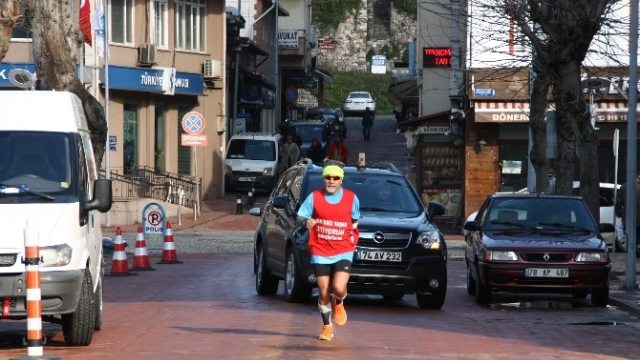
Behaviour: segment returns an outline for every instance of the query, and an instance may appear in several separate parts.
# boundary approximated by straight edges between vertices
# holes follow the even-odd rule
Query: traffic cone
[[[138,232],[135,247],[135,253],[134,262],[132,270],[136,271],[145,270],[156,270],[151,267],[150,263],[150,259],[147,250],[146,241],[144,237],[141,224],[138,227]]]
[[[120,227],[117,227],[113,250],[113,255],[111,265],[111,275],[130,275],[125,247],[124,242],[122,238],[122,231]]]
[[[164,238],[162,258],[159,264],[170,264],[183,263],[177,259],[177,255],[171,225],[169,221],[167,221],[166,229]]]

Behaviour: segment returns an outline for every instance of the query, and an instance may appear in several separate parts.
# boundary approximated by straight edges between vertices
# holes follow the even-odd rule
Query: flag
[[[92,38],[91,34],[92,30],[91,18],[90,13],[91,13],[90,4],[90,0],[80,0],[80,5],[79,20],[80,28],[84,36],[84,41],[90,45],[92,45]]]
[[[96,44],[97,52],[98,56],[104,58],[106,53],[107,58],[109,56],[108,51],[108,47],[105,41],[105,29],[106,31],[105,23],[105,19],[104,0],[96,0],[97,4],[97,9],[95,22],[97,26],[95,30],[96,32]]]

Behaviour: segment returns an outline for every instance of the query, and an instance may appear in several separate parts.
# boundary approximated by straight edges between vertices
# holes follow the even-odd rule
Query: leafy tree
[[[83,37],[78,25],[78,0],[45,1],[39,0],[6,0],[0,2],[0,62],[4,57],[9,47],[13,27],[20,19],[20,6],[24,7],[25,23],[30,24],[31,28],[33,44],[33,54],[38,78],[36,84],[36,90],[64,90],[76,94],[81,100],[91,134],[91,138],[97,163],[101,164],[105,151],[107,135],[107,125],[102,105],[88,92],[76,75],[75,66],[78,62],[79,50],[83,43]]]

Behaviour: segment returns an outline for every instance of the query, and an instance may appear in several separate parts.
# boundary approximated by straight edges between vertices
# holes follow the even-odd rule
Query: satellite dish
[[[18,88],[27,89],[31,89],[36,81],[35,77],[32,73],[27,70],[23,69],[14,69],[9,72],[8,78],[9,82]]]

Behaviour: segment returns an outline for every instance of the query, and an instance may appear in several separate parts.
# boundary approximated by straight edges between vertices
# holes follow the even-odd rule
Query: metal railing
[[[111,176],[114,201],[124,201],[139,198],[152,198],[171,203],[178,204],[196,209],[200,209],[200,183],[198,178],[163,172],[147,167],[141,167],[134,170],[132,173],[124,174],[122,169],[111,169]],[[101,170],[101,176],[105,175],[103,170]]]

